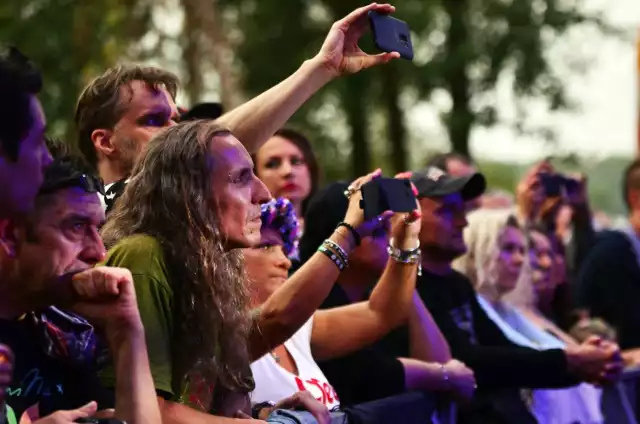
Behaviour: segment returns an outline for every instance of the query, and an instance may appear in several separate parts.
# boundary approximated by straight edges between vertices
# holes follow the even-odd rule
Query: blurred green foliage
[[[435,91],[448,93],[449,105],[441,116],[453,149],[468,155],[470,130],[476,126],[492,126],[498,119],[495,102],[491,100],[497,83],[506,74],[514,75],[512,89],[516,99],[543,98],[552,111],[571,106],[563,86],[547,59],[546,47],[576,25],[593,25],[604,31],[611,31],[598,16],[585,16],[582,0],[395,0],[396,16],[411,25],[415,54],[414,62],[401,60],[332,83],[297,112],[290,124],[309,134],[320,157],[326,181],[360,175],[379,165],[388,173],[405,170],[423,160],[432,149],[426,136],[413,134],[407,126],[405,113],[421,102],[430,102]],[[0,5],[0,40],[18,45],[43,69],[46,85],[41,96],[53,134],[72,142],[71,119],[80,87],[106,67],[124,59],[169,64],[183,76],[188,99],[210,100],[200,95],[217,76],[221,87],[232,72],[237,73],[241,94],[245,98],[257,94],[280,81],[317,52],[332,22],[364,3],[358,0],[206,0],[149,0],[1,0]],[[487,162],[482,164],[492,186],[512,190],[523,167]],[[211,38],[233,50],[232,67],[219,69],[226,62],[219,57],[211,61]],[[539,131],[551,139],[553,135],[543,129],[525,128],[522,124],[528,110],[518,101],[514,126],[520,131]],[[593,198],[618,210],[610,186],[600,191],[595,181]],[[375,52],[370,35],[360,43],[365,51]],[[184,26],[176,33],[166,30],[184,17]],[[228,86],[216,90],[222,99],[231,98]],[[171,49],[163,42],[173,38]],[[221,26],[212,32],[211,22]],[[157,10],[163,9],[163,17],[158,19]]]

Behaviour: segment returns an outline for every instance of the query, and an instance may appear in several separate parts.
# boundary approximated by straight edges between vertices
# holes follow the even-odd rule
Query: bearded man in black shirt
[[[422,274],[418,280],[417,291],[449,344],[453,357],[462,361],[474,371],[478,387],[475,399],[470,406],[461,410],[459,423],[536,423],[518,389],[553,388],[572,386],[581,381],[600,383],[617,378],[622,368],[619,349],[617,345],[593,339],[582,345],[562,349],[536,350],[518,346],[509,341],[485,313],[478,303],[471,282],[464,276],[454,271],[451,266],[452,261],[466,251],[462,232],[467,225],[465,203],[481,195],[486,185],[484,177],[478,173],[456,178],[435,167],[413,173],[411,179],[418,190],[423,219],[420,240],[423,257]],[[395,343],[386,343],[395,347],[397,356],[405,356],[408,342],[395,333]]]

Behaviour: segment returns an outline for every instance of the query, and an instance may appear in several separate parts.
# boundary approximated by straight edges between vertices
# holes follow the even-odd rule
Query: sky
[[[530,124],[549,124],[558,134],[558,142],[554,147],[540,138],[520,136],[504,125],[488,129],[478,128],[472,132],[470,148],[476,158],[520,162],[528,162],[548,155],[573,152],[593,159],[616,155],[628,157],[636,155],[639,112],[638,63],[637,54],[638,44],[634,37],[640,33],[640,0],[586,0],[587,9],[602,11],[607,20],[618,27],[629,30],[630,39],[626,41],[608,38],[588,29],[574,30],[550,47],[549,53],[552,63],[566,83],[569,94],[579,107],[572,112],[550,113],[539,105],[532,104],[529,119]],[[440,96],[436,93],[430,104],[424,104],[413,108],[409,115],[410,126],[414,133],[430,134],[430,141],[435,148],[446,149],[447,143],[434,104],[447,104],[446,96]],[[510,90],[498,87],[496,98],[499,110],[507,115],[511,107]],[[565,61],[577,57],[590,63],[586,72],[581,75],[567,70]]]

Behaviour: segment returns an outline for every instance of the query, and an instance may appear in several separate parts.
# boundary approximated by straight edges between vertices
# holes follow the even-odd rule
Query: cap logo
[[[436,182],[441,178],[447,174],[444,171],[440,169],[435,167],[432,167],[427,170],[426,177],[431,180],[435,182]]]

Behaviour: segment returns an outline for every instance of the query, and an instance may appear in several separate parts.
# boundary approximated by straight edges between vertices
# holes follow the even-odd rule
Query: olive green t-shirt
[[[173,319],[174,303],[173,291],[169,282],[168,271],[165,264],[163,250],[156,239],[147,235],[137,234],[123,239],[110,249],[103,265],[129,269],[132,274],[137,298],[138,306],[145,331],[150,367],[156,390],[168,400],[177,401],[180,396],[180,385],[172,381],[172,365],[171,344],[174,327]],[[100,376],[102,383],[109,387],[115,387],[115,372],[112,365],[103,371]]]

